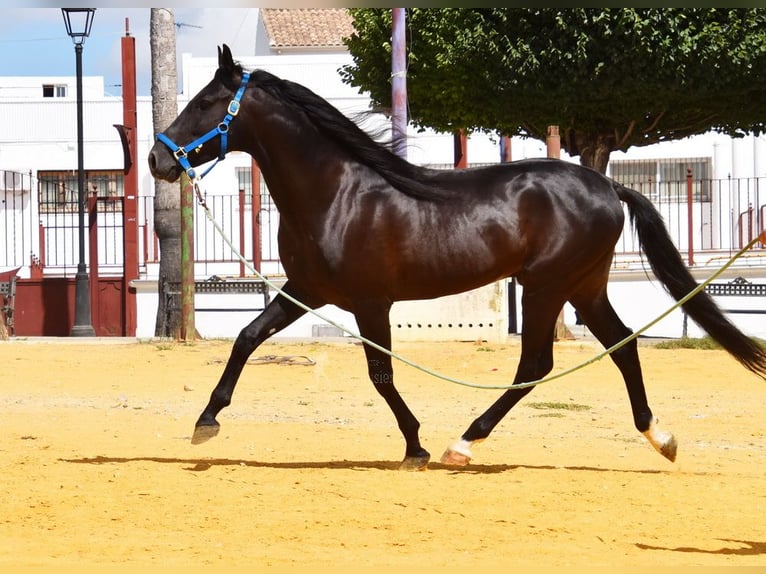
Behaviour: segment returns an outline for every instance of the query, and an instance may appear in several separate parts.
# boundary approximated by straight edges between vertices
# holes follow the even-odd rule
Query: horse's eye
[[[198,102],[198,107],[200,111],[205,111],[209,109],[213,104],[213,102],[211,99],[203,98]]]

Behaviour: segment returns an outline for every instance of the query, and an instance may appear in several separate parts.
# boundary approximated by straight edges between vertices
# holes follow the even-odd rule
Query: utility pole
[[[407,158],[406,144],[407,125],[406,50],[405,30],[406,13],[404,8],[392,8],[392,128],[393,150],[396,155],[405,159]]]

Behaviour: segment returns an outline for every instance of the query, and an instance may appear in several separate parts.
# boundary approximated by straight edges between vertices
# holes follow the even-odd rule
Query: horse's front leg
[[[191,443],[199,444],[216,436],[221,428],[215,417],[222,409],[230,404],[235,387],[246,362],[257,347],[272,335],[289,325],[305,313],[303,309],[291,302],[280,294],[270,302],[262,313],[240,332],[233,346],[225,368],[216,386],[212,392],[208,403],[196,423]],[[286,282],[284,289],[289,288]]]
[[[419,422],[410,410],[394,385],[392,362],[389,355],[365,343],[364,349],[368,365],[368,373],[375,389],[384,399],[392,411],[405,440],[405,456],[399,467],[403,470],[425,470],[430,459],[430,454],[421,446],[419,438]],[[361,335],[386,349],[391,350],[391,339],[389,318],[390,304],[361,304],[355,311],[355,316]]]

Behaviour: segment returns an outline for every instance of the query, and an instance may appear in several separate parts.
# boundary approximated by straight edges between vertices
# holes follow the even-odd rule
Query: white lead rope
[[[700,292],[710,283],[717,278],[741,256],[759,241],[766,243],[766,229],[760,235],[752,240],[706,280],[660,315],[629,336],[590,359],[574,367],[540,379],[516,384],[496,385],[483,385],[454,378],[418,364],[350,330],[309,307],[283,290],[263,275],[247,260],[243,256],[228,237],[213,216],[202,197],[197,182],[193,181],[193,185],[200,204],[203,208],[208,218],[235,255],[240,259],[252,274],[282,296],[304,310],[366,344],[414,368],[434,377],[456,384],[473,388],[484,389],[519,390],[532,387],[558,379],[577,371],[604,358],[638,337],[643,333]]]

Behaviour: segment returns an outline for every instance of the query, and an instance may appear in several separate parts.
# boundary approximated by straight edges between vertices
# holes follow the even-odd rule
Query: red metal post
[[[245,231],[244,227],[245,219],[245,196],[244,189],[239,189],[238,197],[239,209],[239,251],[242,256],[244,256],[245,250]],[[239,277],[245,277],[245,265],[240,257],[239,266]]]
[[[252,235],[252,248],[253,252],[252,259],[253,265],[256,270],[261,271],[261,230],[260,215],[261,207],[260,184],[260,171],[257,162],[253,159],[251,163],[251,177],[252,199],[251,203]]]
[[[138,278],[139,261],[138,256],[138,200],[137,135],[136,74],[135,39],[129,32],[129,21],[126,17],[126,34],[121,40],[122,61],[123,123],[128,144],[129,164],[125,166],[124,181],[123,226],[123,245],[124,253],[122,295],[124,317],[123,332],[124,336],[135,336],[137,323],[136,289],[130,287],[131,281]]]
[[[549,158],[560,159],[560,140],[559,127],[556,125],[549,125],[547,129],[546,139],[547,157]],[[555,325],[554,339],[557,340],[575,339],[573,335],[566,325],[563,306]]]
[[[687,169],[687,203],[688,247],[688,266],[690,267],[694,266],[693,226],[693,181],[692,170],[689,166]]]
[[[99,284],[98,239],[97,210],[97,192],[94,191],[87,196],[87,208],[89,220],[88,227],[89,236],[88,240],[89,246],[89,281],[91,321],[95,335],[100,335],[102,330],[99,311],[100,307],[99,302],[100,295]]]
[[[45,267],[46,263],[46,241],[45,228],[42,222],[39,226],[39,259],[38,257],[39,266],[41,269]]]
[[[148,221],[146,218],[142,227],[143,233],[142,231],[143,241],[143,258],[144,262],[149,262],[149,226]]]

